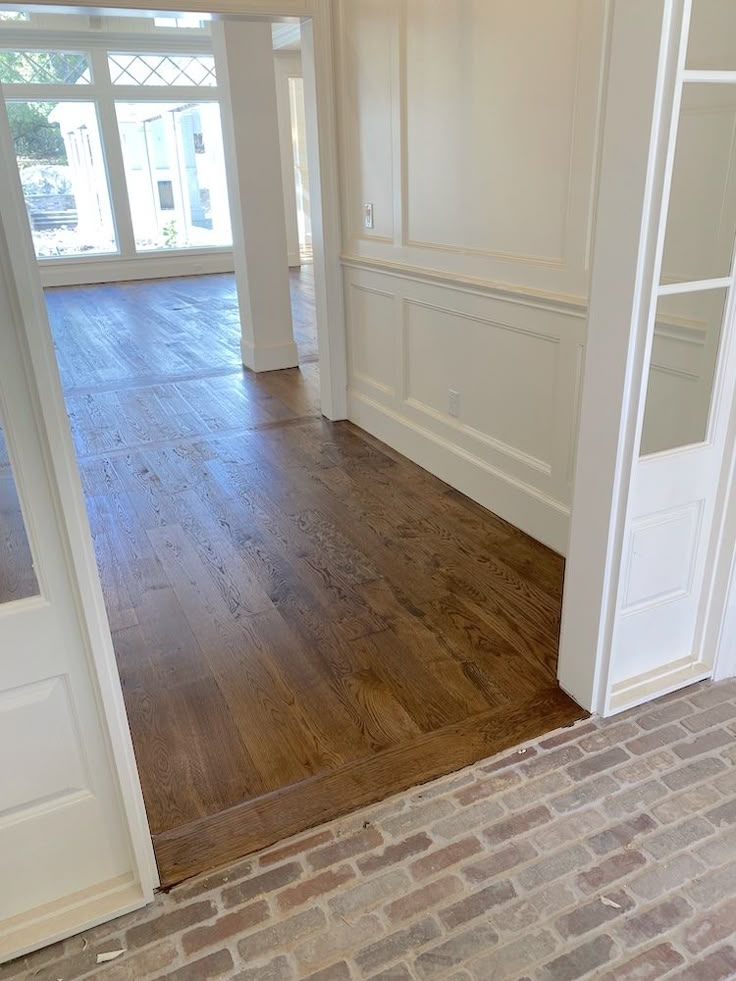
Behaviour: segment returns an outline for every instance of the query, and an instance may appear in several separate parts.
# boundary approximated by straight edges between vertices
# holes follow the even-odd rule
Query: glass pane
[[[724,85],[690,84],[684,87],[676,147],[662,270],[662,283],[701,280],[729,275],[736,227],[736,189],[733,134],[736,115],[736,86]]]
[[[704,70],[736,70],[736,3],[732,0],[693,0],[686,63],[686,68]]]
[[[116,85],[143,86],[198,86],[210,87],[216,85],[216,78],[214,57],[210,55],[185,55],[110,53],[108,59],[112,83]]]
[[[3,421],[0,416],[0,604],[33,596],[39,594],[39,587],[33,567],[33,561],[4,435]]]
[[[0,83],[45,84],[89,84],[91,80],[91,73],[88,55],[84,53],[57,51],[48,51],[19,50],[15,51],[0,51]]]
[[[117,252],[117,246],[110,202],[106,170],[95,105],[91,102],[50,102],[9,100],[7,104],[11,130],[36,253],[39,258]]]
[[[727,290],[716,289],[661,297],[658,303],[646,400],[641,451],[642,455],[676,448],[705,441],[706,435]]]
[[[232,245],[232,240],[219,107],[215,102],[188,103],[120,103],[116,105],[136,246],[141,251]]]

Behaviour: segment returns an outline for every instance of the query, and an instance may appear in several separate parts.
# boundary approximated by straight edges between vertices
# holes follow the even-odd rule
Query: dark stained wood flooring
[[[292,280],[297,336],[304,361],[299,369],[253,375],[239,365],[237,311],[233,277],[219,276],[47,291],[47,299],[125,697],[162,881],[167,885],[315,824],[579,718],[584,713],[557,688],[555,681],[563,560],[349,423],[330,424],[320,416],[311,281],[307,270]]]

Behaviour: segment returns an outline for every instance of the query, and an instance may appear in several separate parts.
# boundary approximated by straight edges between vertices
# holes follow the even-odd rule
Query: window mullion
[[[106,50],[99,48],[92,51],[93,76],[97,93],[97,101],[102,143],[104,150],[114,219],[121,257],[133,257],[136,253],[135,242],[123,155],[115,105],[115,98],[111,82]]]

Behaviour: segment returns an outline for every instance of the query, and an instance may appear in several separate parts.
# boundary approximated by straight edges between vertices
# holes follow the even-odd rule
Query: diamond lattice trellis
[[[112,83],[116,85],[152,86],[183,86],[207,87],[216,85],[214,57],[206,55],[167,55],[111,53],[108,57]]]

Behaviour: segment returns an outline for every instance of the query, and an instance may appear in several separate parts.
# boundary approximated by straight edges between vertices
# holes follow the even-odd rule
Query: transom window
[[[81,52],[34,50],[1,50],[0,55],[0,82],[4,84],[89,84],[91,80],[91,72],[88,54]]]
[[[158,86],[184,86],[207,87],[216,86],[216,79],[214,57],[206,54],[189,55],[118,53],[112,52],[107,56],[113,85]]]

